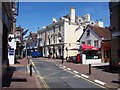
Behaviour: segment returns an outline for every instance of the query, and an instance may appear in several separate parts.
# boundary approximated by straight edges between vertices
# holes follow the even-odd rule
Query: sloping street
[[[98,86],[98,85],[92,82],[86,80],[82,78],[78,75],[68,71],[68,70],[63,69],[65,68],[60,68],[50,61],[43,60],[39,58],[35,58],[31,60],[31,61],[33,65],[33,67],[36,73],[35,73],[39,79],[40,83],[43,88],[51,88],[49,89],[54,88],[71,88],[69,89],[74,88],[96,88],[102,90],[100,89],[104,87],[101,86]]]

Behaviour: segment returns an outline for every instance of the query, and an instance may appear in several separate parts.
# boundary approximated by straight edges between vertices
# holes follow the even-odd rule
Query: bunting
[[[22,37],[23,36],[27,33],[29,29],[28,29],[22,33]]]

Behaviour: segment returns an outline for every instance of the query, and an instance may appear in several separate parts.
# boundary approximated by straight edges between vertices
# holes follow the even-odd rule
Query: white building
[[[54,57],[59,58],[63,56],[65,58],[70,56],[74,56],[77,55],[78,51],[79,50],[70,50],[70,49],[78,47],[77,48],[80,46],[77,43],[77,41],[82,34],[83,33],[83,29],[89,24],[94,24],[94,22],[90,20],[90,14],[87,14],[82,17],[79,17],[75,15],[75,9],[72,7],[71,6],[70,12],[71,13],[67,15],[62,17],[58,22],[54,17],[53,19],[53,23],[45,27],[37,32],[38,33],[39,43],[39,48],[40,52],[42,52],[44,57],[48,57],[50,56]]]

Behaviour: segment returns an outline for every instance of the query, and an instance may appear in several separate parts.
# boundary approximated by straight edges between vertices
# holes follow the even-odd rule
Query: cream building
[[[77,42],[77,41],[82,34],[83,33],[83,29],[89,24],[94,24],[94,22],[90,20],[90,14],[87,14],[82,17],[79,17],[75,15],[75,10],[72,6],[68,15],[64,16],[58,21],[54,18],[53,19],[52,24],[49,25],[40,30],[39,29],[37,33],[38,35],[39,45],[38,45],[40,53],[41,51],[44,57],[46,57],[53,56],[51,57],[59,58],[63,56],[65,58],[71,56],[76,56],[78,52],[78,50],[74,50],[74,49],[79,48],[79,46]],[[71,50],[72,48],[73,50]]]

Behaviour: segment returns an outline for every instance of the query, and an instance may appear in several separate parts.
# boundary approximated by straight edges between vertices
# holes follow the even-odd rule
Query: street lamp
[[[63,38],[61,34],[62,33],[58,33],[58,39],[60,42],[61,44],[62,42],[62,65],[64,62],[64,43]]]

